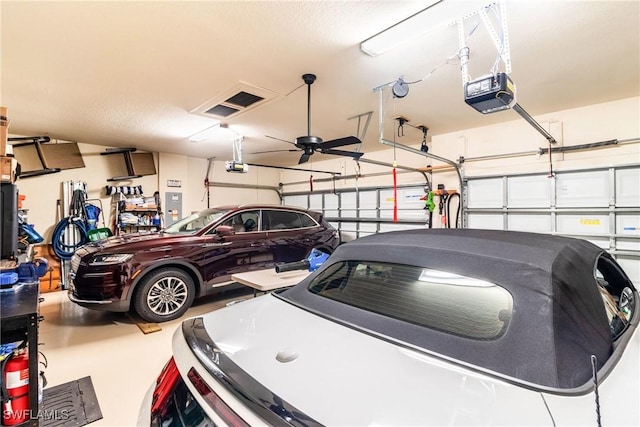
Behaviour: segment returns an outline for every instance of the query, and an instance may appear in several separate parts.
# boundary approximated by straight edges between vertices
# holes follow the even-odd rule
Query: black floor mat
[[[40,427],[77,427],[86,425],[102,418],[102,414],[97,399],[90,375],[78,380],[69,382],[48,388],[43,389],[42,413]]]

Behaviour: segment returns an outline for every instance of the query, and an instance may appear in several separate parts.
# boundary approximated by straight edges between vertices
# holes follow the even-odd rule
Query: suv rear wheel
[[[139,316],[145,320],[151,322],[163,322],[175,319],[183,315],[193,302],[195,295],[195,286],[191,277],[186,273],[178,269],[170,268],[162,268],[152,273],[140,282],[134,296],[134,307]]]

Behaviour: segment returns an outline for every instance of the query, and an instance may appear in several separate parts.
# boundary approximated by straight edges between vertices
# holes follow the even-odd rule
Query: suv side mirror
[[[223,237],[235,234],[233,226],[221,225],[216,228],[216,230],[217,234],[222,237]]]

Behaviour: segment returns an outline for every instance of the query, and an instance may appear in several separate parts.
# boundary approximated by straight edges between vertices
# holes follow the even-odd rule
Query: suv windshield
[[[230,211],[224,210],[205,210],[198,213],[193,214],[176,222],[163,230],[164,233],[173,234],[193,234],[205,227],[216,221]]]
[[[513,302],[511,294],[505,289],[492,283],[452,273],[413,266],[388,263],[357,261],[345,261],[335,263],[315,277],[308,288],[313,293],[372,312],[457,336],[478,340],[493,340],[502,336],[506,330],[511,319]]]

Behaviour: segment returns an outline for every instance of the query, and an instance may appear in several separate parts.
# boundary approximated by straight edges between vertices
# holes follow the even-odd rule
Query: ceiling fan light
[[[229,126],[225,123],[218,123],[194,134],[189,137],[189,141],[197,143],[214,137],[220,133],[220,129],[227,129]]]

